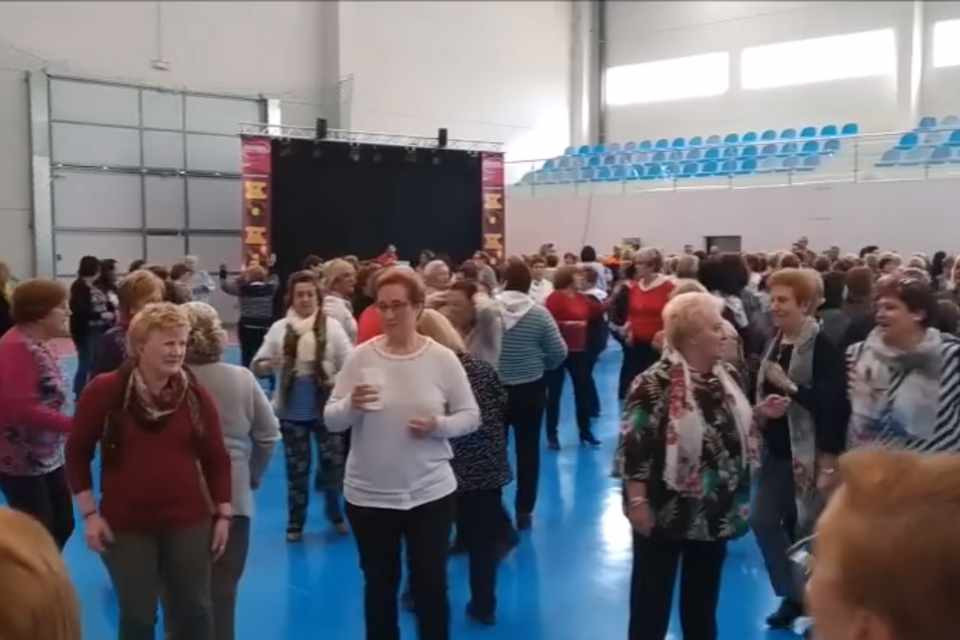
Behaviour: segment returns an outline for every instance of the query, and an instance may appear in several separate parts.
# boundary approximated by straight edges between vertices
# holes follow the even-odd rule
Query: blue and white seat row
[[[932,165],[960,162],[960,117],[952,114],[939,119],[933,116],[922,117],[914,131],[903,134],[895,145],[883,153],[879,161],[874,164],[878,167]]]

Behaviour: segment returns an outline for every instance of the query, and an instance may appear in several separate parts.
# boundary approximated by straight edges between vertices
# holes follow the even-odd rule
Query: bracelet
[[[643,497],[633,497],[628,502],[628,508],[631,509],[638,506],[645,504],[649,504],[647,498]]]

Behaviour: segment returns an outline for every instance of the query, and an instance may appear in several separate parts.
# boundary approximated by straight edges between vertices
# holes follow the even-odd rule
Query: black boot
[[[769,616],[766,620],[768,626],[777,629],[786,629],[792,627],[795,621],[800,617],[804,615],[804,610],[803,605],[789,598],[784,598],[778,610]]]
[[[580,443],[585,444],[596,447],[601,445],[601,443],[593,434],[591,430],[587,430],[580,433]]]

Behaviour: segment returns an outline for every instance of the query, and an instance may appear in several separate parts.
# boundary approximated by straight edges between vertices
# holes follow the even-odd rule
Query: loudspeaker
[[[448,137],[448,130],[445,128],[440,128],[438,131],[438,147],[443,148],[447,147]]]
[[[316,123],[316,139],[319,140],[325,139],[327,135],[327,120],[323,118],[317,118]]]

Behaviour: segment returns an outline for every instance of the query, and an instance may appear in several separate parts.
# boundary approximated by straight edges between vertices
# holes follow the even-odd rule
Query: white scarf
[[[703,479],[700,472],[704,434],[706,427],[703,414],[694,398],[690,367],[678,350],[672,350],[664,357],[671,363],[668,405],[668,415],[664,480],[669,488],[683,495],[698,498],[703,496]],[[726,407],[734,421],[739,434],[745,463],[750,467],[755,467],[759,460],[759,441],[753,422],[753,411],[744,393],[722,364],[718,362],[711,372],[718,377],[724,391]]]
[[[316,341],[313,331],[314,324],[316,320],[316,312],[305,318],[298,315],[293,309],[289,309],[286,315],[287,323],[299,337],[297,347],[295,366],[295,372],[297,376],[309,376],[314,374],[316,363]]]

